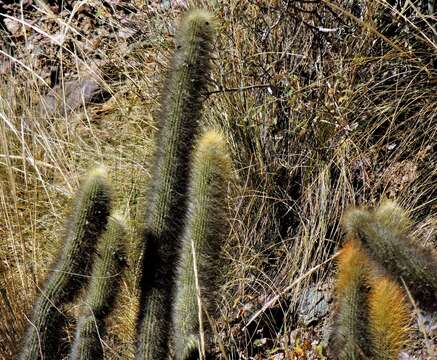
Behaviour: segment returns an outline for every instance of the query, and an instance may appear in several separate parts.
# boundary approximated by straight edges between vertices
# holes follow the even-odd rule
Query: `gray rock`
[[[89,79],[70,81],[65,82],[63,87],[60,85],[56,85],[47,95],[43,97],[40,106],[41,110],[50,115],[57,113],[65,115],[84,105],[92,103],[100,103],[106,101],[109,97],[108,92],[101,88],[97,81]]]
[[[305,326],[309,326],[319,322],[323,317],[327,315],[328,311],[328,301],[325,296],[325,293],[317,288],[316,286],[312,286],[306,290],[302,296],[301,301],[298,307],[298,315],[299,319]]]

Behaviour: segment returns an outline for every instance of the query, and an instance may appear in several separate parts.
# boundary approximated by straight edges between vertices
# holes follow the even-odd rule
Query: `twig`
[[[334,259],[339,255],[341,251],[338,251],[332,256],[320,264],[314,267],[304,274],[302,275],[294,281],[282,291],[266,303],[265,303],[261,309],[254,314],[243,328],[245,331],[249,325],[269,308],[275,304],[278,300],[300,282],[307,277],[323,266],[330,262]]]
[[[208,95],[225,92],[232,92],[248,90],[252,89],[263,88],[268,88],[273,86],[270,84],[259,84],[257,85],[252,85],[243,87],[231,88],[221,88],[218,90],[211,91],[206,93],[206,95]]]
[[[415,315],[416,315],[418,327],[420,332],[421,332],[428,352],[431,354],[432,350],[432,346],[428,335],[424,325],[423,318],[419,309],[407,285],[402,277],[400,279],[405,290],[407,294],[409,300],[413,307]]]
[[[331,8],[340,12],[355,22],[359,25],[378,37],[380,38],[388,44],[394,49],[398,51],[398,52],[407,56],[407,58],[411,58],[411,54],[400,46],[395,43],[369,24],[361,20],[348,11],[337,5],[328,0],[323,0],[321,1]]]

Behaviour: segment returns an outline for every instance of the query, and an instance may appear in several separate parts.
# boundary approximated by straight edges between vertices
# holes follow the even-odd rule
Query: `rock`
[[[404,352],[401,352],[398,357],[398,360],[417,360],[416,358],[411,356],[408,354]]]
[[[60,84],[55,86],[46,96],[44,96],[40,104],[41,110],[49,114],[53,114],[59,112],[64,115],[75,110],[83,105],[86,105],[92,103],[101,103],[106,101],[110,97],[108,92],[101,88],[97,81],[89,79],[85,79],[83,80],[78,80],[65,82],[63,88]]]
[[[328,312],[328,302],[323,291],[319,290],[316,286],[312,286],[305,291],[301,299],[301,301],[298,307],[298,312],[299,320],[306,326],[313,325],[311,324],[318,323]]]
[[[172,0],[174,1],[168,0],[161,0],[161,2],[160,3],[162,8],[166,9],[173,8],[177,8],[186,9],[188,6],[188,2],[185,0]]]
[[[11,35],[15,36],[19,31],[21,27],[21,25],[19,22],[9,18],[5,18],[4,21],[4,25]]]

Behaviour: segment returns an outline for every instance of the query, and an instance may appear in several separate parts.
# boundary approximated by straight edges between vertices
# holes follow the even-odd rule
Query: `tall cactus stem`
[[[79,321],[75,339],[72,348],[70,360],[94,360],[103,359],[103,350],[101,340],[100,340],[104,333],[104,324],[105,320],[113,308],[116,296],[119,290],[119,284],[123,267],[125,255],[124,247],[122,242],[126,234],[123,218],[119,214],[115,214],[109,218],[106,230],[99,242],[97,248],[97,257],[93,265],[90,283],[87,292],[83,314]]]
[[[182,221],[186,212],[186,196],[190,154],[198,127],[203,94],[206,89],[213,35],[212,17],[201,9],[188,12],[177,31],[177,48],[172,60],[169,75],[163,90],[160,117],[158,123],[159,128],[157,152],[147,219],[145,229],[145,244],[142,266],[140,310],[137,327],[137,342],[136,359],[162,359],[168,354],[168,340],[174,289],[175,270],[182,233]]]
[[[401,350],[406,344],[408,340],[409,326],[409,312],[402,289],[393,281],[385,277],[377,277],[372,283],[372,287],[369,296],[369,325],[370,339],[372,350],[372,360],[396,360]]]
[[[367,359],[369,354],[368,343],[368,308],[367,301],[369,284],[368,279],[369,266],[366,255],[360,247],[359,243],[355,240],[349,240],[342,250],[338,260],[338,269],[336,287],[337,304],[338,308],[334,331],[333,344],[333,351],[339,360],[350,360]]]
[[[22,351],[19,356],[19,360],[52,359],[59,359],[59,354],[57,353],[59,341],[58,337],[63,324],[62,305],[73,300],[79,289],[84,286],[91,269],[91,255],[94,251],[96,242],[106,225],[110,207],[110,195],[105,172],[103,168],[92,170],[86,178],[76,199],[74,208],[67,223],[66,237],[64,247],[59,257],[50,273],[36,302],[24,340]]]
[[[226,232],[226,195],[230,177],[230,162],[225,143],[221,135],[214,131],[209,131],[201,137],[194,152],[189,193],[189,205],[178,276],[174,312],[175,356],[176,360],[187,360],[194,351],[202,351],[202,335],[208,334],[208,318],[201,315],[205,310],[211,315],[216,309],[216,278],[219,262],[220,252]],[[196,350],[195,343],[199,346]]]

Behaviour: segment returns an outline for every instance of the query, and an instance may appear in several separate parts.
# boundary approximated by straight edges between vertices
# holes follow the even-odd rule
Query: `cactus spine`
[[[124,222],[119,215],[115,215],[109,218],[108,225],[106,230],[98,244],[97,251],[98,256],[94,263],[86,300],[84,306],[84,313],[80,319],[72,349],[71,356],[71,360],[80,360],[103,359],[103,350],[100,339],[103,333],[104,327],[104,321],[112,309],[119,286],[120,274],[122,270],[124,259],[124,253],[122,241],[125,236],[125,227]]]
[[[230,177],[230,162],[224,140],[221,135],[214,131],[209,131],[201,137],[194,152],[189,195],[188,215],[183,240],[182,252],[177,281],[177,290],[174,309],[175,354],[176,360],[186,360],[200,351],[202,347],[199,333],[204,329],[207,334],[208,319],[201,315],[205,310],[209,313],[215,312],[214,302],[216,286],[215,281],[219,256],[223,238],[226,234],[226,218],[225,214],[226,192]],[[199,298],[203,302],[199,310]]]
[[[388,278],[382,277],[374,280],[372,284],[372,288],[369,294],[369,321],[370,339],[372,347],[373,360],[394,360],[398,359],[398,355],[407,342],[409,327],[409,321],[408,308],[402,290],[398,285]]]
[[[62,305],[72,300],[78,291],[86,281],[90,271],[90,258],[98,238],[106,226],[110,205],[110,196],[105,174],[102,169],[96,169],[89,174],[84,183],[79,194],[73,211],[68,222],[65,244],[62,252],[47,280],[43,289],[37,300],[30,323],[24,338],[25,339],[22,351],[19,357],[20,360],[49,359],[58,359],[57,348],[59,341],[58,337],[63,323],[63,315],[60,310]]]
[[[390,274],[396,278],[402,277],[411,291],[422,301],[422,305],[431,305],[437,298],[437,255],[433,249],[426,249],[422,246],[408,237],[407,232],[410,222],[404,211],[394,202],[386,200],[376,210],[368,211],[356,209],[349,212],[346,217],[346,228],[348,232],[358,237],[370,256],[387,270]]]
[[[80,360],[84,359],[103,359],[103,348],[100,341],[101,335],[99,331],[103,324],[95,317],[91,314],[82,316],[78,323],[78,327],[73,345],[72,351],[70,357],[70,359]]]
[[[368,353],[367,301],[369,280],[368,275],[369,267],[366,255],[360,247],[359,243],[355,240],[350,240],[345,245],[338,259],[337,289],[338,308],[333,343],[333,349],[339,360],[348,360],[367,359]]]
[[[186,210],[186,197],[189,160],[194,138],[197,132],[200,113],[202,92],[206,89],[213,32],[211,15],[203,11],[196,10],[189,13],[184,19],[179,29],[176,53],[173,58],[169,75],[162,97],[161,113],[159,122],[158,145],[148,217],[146,221],[146,231],[141,286],[140,314],[138,321],[138,337],[136,359],[162,359],[167,355],[168,347],[169,326],[171,319],[171,308],[173,299],[176,256],[182,232],[182,223]]]

